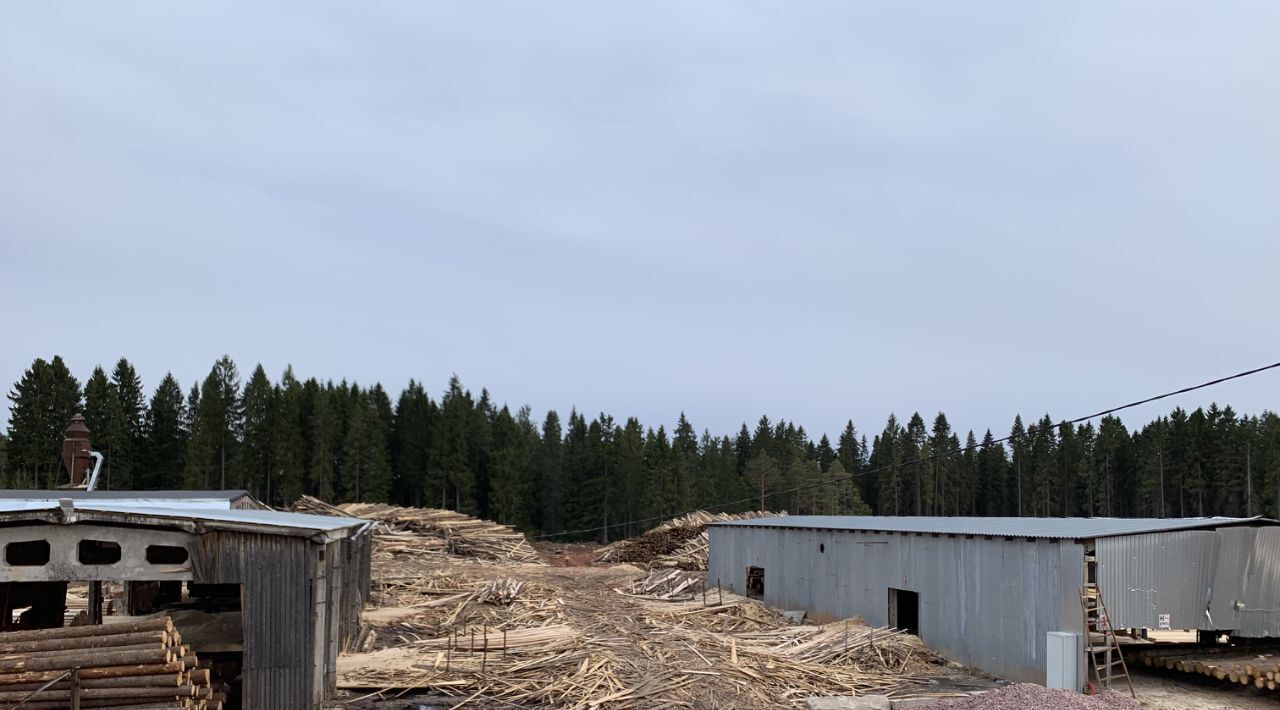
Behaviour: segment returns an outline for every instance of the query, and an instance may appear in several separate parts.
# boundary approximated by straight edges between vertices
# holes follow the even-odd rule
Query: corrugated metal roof
[[[96,501],[80,500],[73,502],[71,512],[86,520],[103,519],[134,524],[181,523],[206,529],[247,530],[289,535],[333,534],[366,526],[368,521],[354,518],[304,514],[269,510],[198,508],[167,508],[150,505],[140,505],[135,501]],[[0,501],[0,520],[20,521],[26,519],[46,520],[63,515],[58,501]]]
[[[881,532],[973,535],[1018,538],[1085,539],[1158,532],[1219,527],[1252,523],[1276,524],[1276,521],[1260,517],[1244,518],[1214,517],[1163,519],[1114,518],[959,517],[896,516],[785,516],[718,522],[712,525],[728,527],[761,527],[854,530]]]
[[[73,499],[118,500],[146,499],[163,500],[213,500],[229,502],[251,495],[245,490],[226,490],[218,491],[196,490],[157,490],[153,491],[121,490],[102,490],[88,491],[76,489],[44,489],[40,490],[0,489],[0,500],[57,500],[61,498]]]
[[[112,491],[46,490],[41,491],[1,490],[0,495],[0,511],[37,509],[58,505],[59,499],[73,500],[78,506],[98,503],[142,508],[197,509],[232,509],[238,501],[252,500],[246,491]]]

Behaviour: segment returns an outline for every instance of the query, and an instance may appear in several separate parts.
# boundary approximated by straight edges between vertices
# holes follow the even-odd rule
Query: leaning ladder
[[[1085,634],[1085,648],[1093,678],[1097,681],[1099,689],[1110,688],[1114,679],[1123,677],[1132,696],[1136,699],[1133,684],[1107,613],[1102,594],[1097,581],[1096,554],[1089,553],[1085,555],[1084,572],[1084,582],[1080,594]]]

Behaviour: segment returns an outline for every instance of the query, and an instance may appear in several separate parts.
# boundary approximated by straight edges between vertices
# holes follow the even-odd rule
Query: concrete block
[[[853,704],[856,698],[847,696],[827,697],[814,696],[806,700],[806,710],[856,710],[857,706]]]
[[[842,696],[823,697],[817,696],[811,697],[806,700],[806,710],[892,710],[892,702],[887,696],[879,695],[855,696]]]
[[[914,698],[914,699],[892,700],[892,709],[896,710],[908,708],[918,708],[933,705],[941,701],[939,698]]]

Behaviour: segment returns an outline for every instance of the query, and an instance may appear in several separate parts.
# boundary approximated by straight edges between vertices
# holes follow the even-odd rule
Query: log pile
[[[1145,666],[1198,674],[1260,689],[1277,690],[1280,686],[1280,650],[1246,649],[1240,647],[1224,646],[1220,647],[1166,647],[1140,650],[1133,655]]]
[[[0,633],[0,707],[45,710],[70,707],[72,692],[78,693],[82,708],[131,708],[137,710],[156,708],[192,708],[220,710],[226,693],[211,687],[209,669],[199,668],[197,656],[185,645],[168,616],[129,622]]]
[[[781,516],[787,513],[751,512],[736,514],[715,514],[704,511],[695,511],[667,521],[642,534],[616,542],[601,548],[595,554],[596,561],[603,563],[635,563],[694,571],[706,569],[708,541],[707,526],[714,522]]]
[[[447,510],[403,507],[377,503],[350,503],[334,506],[309,496],[304,496],[291,507],[294,512],[361,518],[381,522],[375,531],[375,550],[386,554],[418,556],[429,555],[452,555],[505,563],[538,562],[539,556],[523,534],[509,526]]]

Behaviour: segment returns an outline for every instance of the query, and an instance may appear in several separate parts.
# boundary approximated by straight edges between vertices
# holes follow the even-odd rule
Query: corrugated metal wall
[[[1048,631],[1079,631],[1082,624],[1078,593],[1083,562],[1083,546],[1069,542],[1014,540],[844,531],[714,526],[710,529],[709,581],[744,592],[747,566],[765,567],[765,603],[787,609],[806,609],[821,621],[860,616],[873,625],[887,624],[889,588],[918,592],[920,638],[947,657],[1013,680],[1044,682],[1046,637]]]
[[[1119,628],[1165,628],[1161,615],[1169,614],[1168,628],[1228,631],[1243,638],[1280,637],[1280,528],[1239,526],[1206,531],[1173,532],[1100,539],[1097,543],[1100,585],[1113,625]]]
[[[1098,564],[1098,582],[1112,624],[1115,628],[1180,629],[1212,629],[1206,612],[1219,548],[1219,532],[1211,530],[1198,530],[1103,538],[1096,541]],[[1162,624],[1161,614],[1170,617],[1167,625]]]
[[[1221,542],[1214,580],[1210,610],[1217,629],[1232,629],[1235,635],[1249,638],[1280,637],[1280,527],[1239,527],[1220,529]]]
[[[312,584],[314,544],[303,538],[243,533],[219,532],[202,535],[192,546],[192,565],[195,582],[242,584],[244,651],[243,694],[245,710],[311,710],[315,694],[313,670],[316,662],[313,610],[314,594]]]

